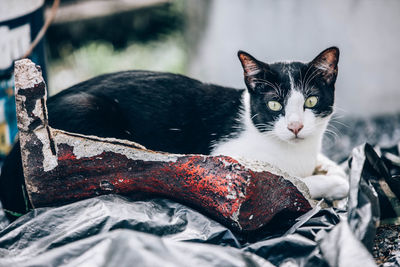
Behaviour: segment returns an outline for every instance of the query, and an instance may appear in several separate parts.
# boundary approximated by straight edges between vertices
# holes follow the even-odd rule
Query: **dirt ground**
[[[378,228],[376,236],[374,241],[373,254],[375,260],[378,266],[400,266],[400,225],[383,225]]]

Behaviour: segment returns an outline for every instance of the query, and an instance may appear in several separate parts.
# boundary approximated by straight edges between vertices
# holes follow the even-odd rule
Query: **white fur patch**
[[[349,187],[349,182],[345,173],[343,169],[335,163],[326,157],[319,153],[317,160],[317,170],[323,171],[323,174],[318,174],[307,177],[301,180],[306,184],[309,189],[312,198],[317,199],[323,198],[327,199],[331,201],[341,199],[348,195]]]
[[[215,145],[211,153],[213,155],[227,155],[235,158],[245,158],[267,162],[292,175],[299,177],[311,176],[316,165],[317,156],[320,150],[320,145],[326,124],[321,122],[319,126],[315,126],[317,119],[312,119],[313,114],[296,115],[300,117],[304,117],[304,123],[308,122],[313,125],[308,126],[304,125],[304,130],[303,139],[293,139],[294,134],[287,129],[287,124],[285,116],[280,118],[272,131],[263,133],[259,132],[250,119],[250,97],[247,91],[243,96],[243,102],[245,107],[245,111],[241,119],[243,120],[245,129],[238,137],[223,141]],[[299,104],[299,95],[294,95],[293,102]]]

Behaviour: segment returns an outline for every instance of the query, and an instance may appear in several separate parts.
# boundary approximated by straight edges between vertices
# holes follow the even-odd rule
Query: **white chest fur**
[[[319,151],[319,147],[318,142],[312,142],[305,140],[300,143],[292,144],[286,144],[281,141],[277,140],[272,137],[266,137],[259,133],[254,132],[250,130],[245,130],[240,136],[220,144],[216,146],[212,152],[213,155],[227,155],[236,158],[243,158],[267,162],[292,175],[299,177],[306,177],[312,175],[316,165],[317,156]]]
[[[317,133],[305,139],[290,143],[280,140],[275,136],[259,132],[252,123],[250,118],[249,99],[248,93],[245,92],[243,102],[244,100],[245,111],[242,115],[242,119],[244,124],[244,131],[237,137],[232,139],[228,139],[215,145],[211,155],[227,155],[236,158],[243,158],[267,162],[292,175],[299,177],[306,177],[312,175],[316,165],[317,158],[320,148],[322,137],[322,133]]]

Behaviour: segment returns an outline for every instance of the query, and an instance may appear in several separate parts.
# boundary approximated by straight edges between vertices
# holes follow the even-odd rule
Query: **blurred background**
[[[268,62],[283,60],[309,61],[325,48],[335,45],[341,49],[340,72],[337,84],[337,103],[339,111],[364,116],[400,111],[400,89],[397,84],[400,71],[400,2],[395,0],[381,1],[372,0],[306,1],[288,0],[284,1],[266,0],[208,0],[168,1],[158,0],[70,1],[62,0],[56,19],[47,34],[49,84],[53,93],[78,82],[102,73],[127,69],[147,69],[183,73],[203,81],[241,88],[244,86],[241,67],[236,55],[239,49],[247,51],[259,59]]]
[[[368,118],[393,114],[394,124],[400,124],[397,116],[400,112],[400,89],[397,84],[400,71],[400,50],[398,46],[400,39],[400,2],[396,0],[340,0],[332,1],[310,0],[301,1],[295,0],[278,1],[274,0],[177,0],[173,1],[163,0],[62,0],[54,21],[47,31],[45,44],[48,87],[51,95],[74,84],[103,73],[132,69],[143,69],[181,73],[205,82],[240,88],[244,87],[242,70],[236,54],[239,49],[246,51],[262,61],[271,62],[282,60],[310,61],[320,52],[330,46],[338,46],[341,52],[338,81],[336,89],[338,118],[349,117]],[[374,134],[374,129],[368,130],[368,122],[364,122],[365,139]],[[50,14],[51,1],[45,0],[46,17]],[[334,137],[346,130],[342,121]],[[387,142],[394,140],[390,135]],[[398,131],[394,125],[392,131]]]

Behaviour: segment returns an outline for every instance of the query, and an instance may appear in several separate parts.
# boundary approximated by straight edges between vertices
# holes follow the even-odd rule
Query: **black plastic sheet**
[[[353,151],[350,167],[351,186],[348,210],[324,209],[318,206],[298,219],[297,223],[287,230],[255,234],[251,238],[235,233],[198,212],[183,205],[164,199],[153,199],[145,201],[134,201],[126,197],[114,195],[101,196],[55,208],[41,208],[32,211],[10,224],[0,231],[0,266],[198,266],[268,266],[272,264],[278,266],[376,266],[369,251],[379,217],[378,197],[370,181],[378,180],[382,170],[375,168],[381,160],[369,144],[358,148]]]
[[[10,224],[0,207],[0,266],[265,266],[376,266],[370,253],[374,236],[380,217],[386,220],[398,220],[398,214],[395,207],[400,195],[400,168],[399,145],[383,149],[362,144],[367,141],[385,147],[400,142],[400,115],[394,115],[362,120],[347,119],[332,123],[339,135],[336,139],[324,139],[325,154],[339,162],[350,158],[347,164],[350,181],[350,194],[346,209],[323,208],[319,206],[300,217],[290,229],[277,229],[256,233],[251,236],[243,236],[230,230],[196,211],[181,204],[166,199],[152,199],[144,201],[136,201],[127,197],[113,195],[101,196],[54,208],[42,208],[31,211]],[[394,254],[384,266],[400,266],[400,252]],[[393,194],[390,198],[382,187],[382,181],[388,186]],[[351,152],[355,144],[360,146]]]

